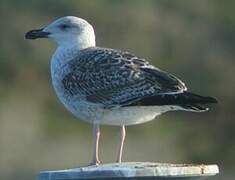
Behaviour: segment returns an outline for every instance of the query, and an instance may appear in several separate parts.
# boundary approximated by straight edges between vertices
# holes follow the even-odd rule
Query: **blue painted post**
[[[140,162],[128,162],[119,164],[118,163],[108,164],[103,164],[99,166],[93,166],[83,167],[71,169],[50,171],[43,171],[39,173],[38,180],[89,180],[112,180],[119,179],[132,180],[136,179],[141,180],[196,180],[204,177],[204,179],[207,177],[213,176],[219,173],[219,169],[217,165],[202,165],[180,164],[164,164],[160,163]]]

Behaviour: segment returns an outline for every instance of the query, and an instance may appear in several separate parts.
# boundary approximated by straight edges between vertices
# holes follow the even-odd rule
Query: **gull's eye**
[[[68,30],[66,29],[70,28],[70,26],[66,24],[62,24],[58,26],[60,27],[59,28],[62,30]]]

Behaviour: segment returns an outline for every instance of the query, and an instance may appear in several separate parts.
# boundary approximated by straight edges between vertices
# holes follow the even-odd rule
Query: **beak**
[[[28,31],[25,35],[25,39],[32,39],[45,38],[49,38],[47,37],[51,34],[48,32],[42,31],[45,29],[43,28],[40,29],[37,29]]]

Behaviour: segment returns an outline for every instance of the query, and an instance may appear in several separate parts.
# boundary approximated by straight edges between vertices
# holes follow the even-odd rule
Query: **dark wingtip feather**
[[[200,104],[200,105],[204,104],[217,103],[217,101],[216,99],[212,97],[208,97],[199,95],[185,91],[185,92],[173,94],[165,94],[147,97],[143,97],[143,98],[138,100],[133,103],[124,106],[148,106],[159,105],[157,106],[166,105],[187,105],[191,105]]]
[[[217,99],[213,97],[205,97],[205,101],[208,103],[218,103]]]
[[[203,104],[214,103],[218,103],[217,99],[213,97],[203,96],[189,92],[185,91],[187,92],[185,92],[182,94],[188,101],[188,102],[192,101],[190,102],[194,104],[196,103]]]

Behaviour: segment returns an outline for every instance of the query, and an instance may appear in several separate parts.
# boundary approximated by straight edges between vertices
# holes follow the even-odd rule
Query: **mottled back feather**
[[[65,90],[71,96],[79,96],[84,98],[89,102],[101,104],[106,108],[111,108],[117,106],[125,106],[133,104],[142,99],[148,97],[164,94],[184,92],[183,91],[187,89],[183,82],[174,76],[151,65],[144,59],[139,58],[130,53],[112,49],[96,47],[92,47],[79,51],[77,56],[69,62],[69,73],[63,78],[62,82]]]

